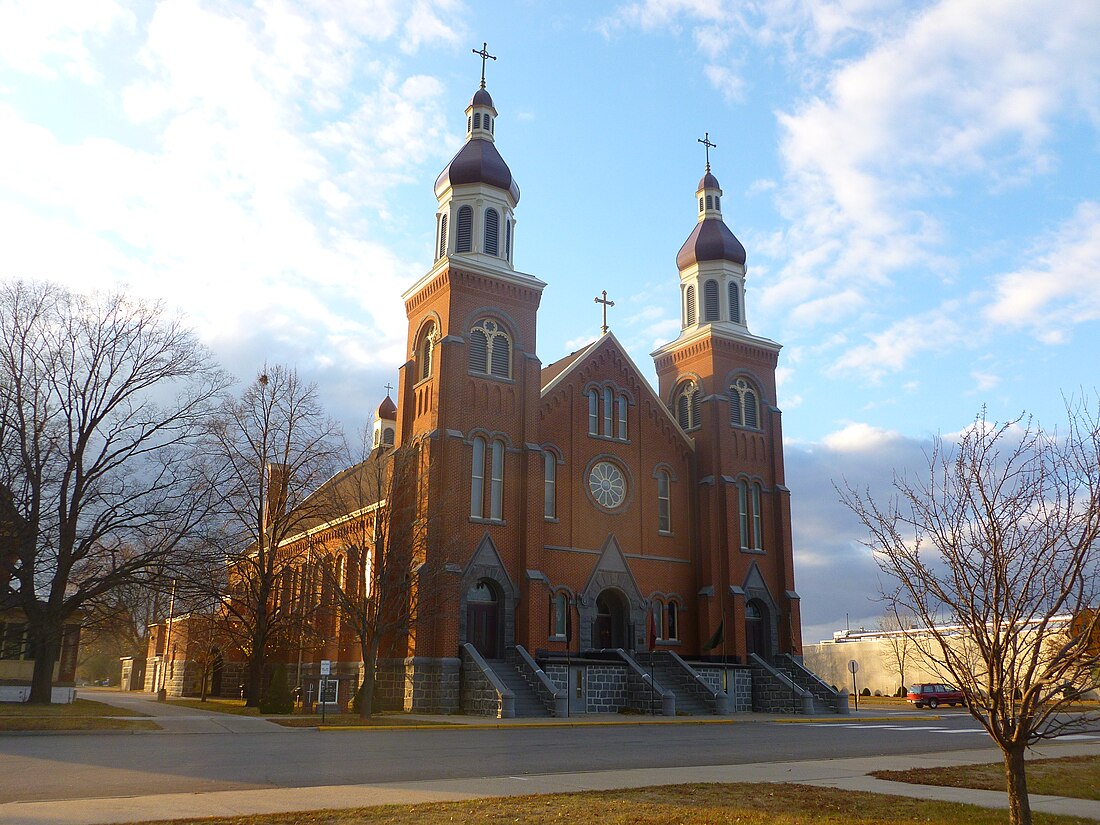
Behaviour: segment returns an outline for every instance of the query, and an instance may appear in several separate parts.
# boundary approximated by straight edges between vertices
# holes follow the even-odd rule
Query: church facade
[[[678,279],[669,281],[669,300],[679,302],[680,335],[652,353],[659,385],[652,386],[605,323],[601,336],[576,352],[545,362],[536,349],[539,306],[546,282],[513,266],[520,189],[496,146],[497,109],[483,82],[466,108],[466,142],[438,177],[434,264],[402,294],[407,321],[407,361],[400,367],[396,405],[388,395],[375,413],[373,463],[414,454],[399,473],[405,510],[380,499],[369,517],[399,520],[411,505],[425,532],[415,553],[418,570],[432,572],[412,624],[386,639],[378,664],[375,690],[383,706],[421,712],[572,713],[660,707],[665,713],[768,709],[800,712],[840,706],[836,695],[803,668],[799,601],[794,581],[789,492],[784,483],[782,428],[774,377],[781,345],[751,332],[746,319],[746,251],[723,220],[721,187],[708,165],[684,214],[687,238],[676,257]],[[325,626],[306,647],[305,633],[274,659],[290,663],[303,696],[318,696],[318,661],[329,660],[343,702],[363,679],[363,659],[324,586],[291,571],[284,591],[319,596]],[[350,557],[340,558],[322,524],[286,547],[287,559],[318,559],[329,553],[340,576],[361,577]],[[177,647],[149,651],[154,668],[171,675]],[[218,689],[238,681],[229,659],[216,666]],[[187,677],[169,681],[175,692],[187,692]]]

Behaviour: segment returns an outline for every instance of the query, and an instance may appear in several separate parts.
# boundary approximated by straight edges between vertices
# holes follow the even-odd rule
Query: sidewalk
[[[1001,761],[997,749],[985,748],[925,755],[630,770],[479,778],[473,779],[231,791],[46,802],[0,804],[0,822],[14,825],[101,825],[162,819],[230,816],[460,800],[485,797],[589,791],[698,782],[762,782],[797,783],[974,804],[994,808],[1007,808],[1005,793],[889,782],[868,777],[869,771]],[[1052,796],[1031,795],[1032,810],[1100,820],[1100,802]],[[1100,754],[1100,743],[1076,743],[1048,744],[1032,752],[1033,758]]]

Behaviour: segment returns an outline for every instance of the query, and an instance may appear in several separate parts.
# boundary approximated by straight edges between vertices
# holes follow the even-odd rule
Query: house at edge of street
[[[723,220],[721,188],[709,165],[697,186],[684,192],[685,241],[675,258],[679,277],[669,276],[667,300],[679,302],[681,334],[653,352],[659,386],[652,387],[609,328],[587,346],[546,364],[535,350],[539,304],[547,282],[514,268],[520,188],[494,142],[497,110],[483,83],[466,107],[467,142],[437,178],[435,263],[404,292],[408,359],[400,369],[396,405],[388,395],[376,411],[374,463],[410,446],[419,450],[410,484],[433,529],[422,551],[425,569],[435,570],[433,606],[379,663],[378,686],[385,706],[421,712],[468,712],[495,715],[659,709],[663,713],[846,708],[845,701],[802,667],[800,616],[793,569],[789,492],[784,483],[782,432],[774,379],[780,344],[749,331],[744,248]],[[336,610],[319,612],[318,642],[288,641],[278,658],[308,696],[315,696],[319,660],[331,660],[343,703],[361,679],[362,657]],[[166,684],[169,693],[199,692],[199,670],[189,667],[187,617],[178,617],[170,634],[162,623],[150,644],[146,689]],[[286,544],[287,557],[315,560],[334,550],[331,518]],[[240,682],[240,655],[219,652],[206,688],[230,695]],[[326,592],[291,574],[289,592]],[[362,576],[343,559],[337,559],[343,577]],[[576,297],[598,319],[591,294]],[[344,484],[352,468],[328,484]]]

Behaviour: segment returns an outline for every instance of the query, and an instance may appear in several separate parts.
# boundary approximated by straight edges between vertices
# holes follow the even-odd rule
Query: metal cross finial
[[[393,388],[391,384],[387,383],[388,384],[384,386],[387,391],[387,396],[388,398]]]
[[[488,59],[497,60],[496,56],[490,55],[487,51],[487,42],[483,42],[483,48],[480,50],[472,49],[472,53],[481,57],[482,59],[482,67],[480,87],[484,89],[486,85],[485,80],[485,72],[486,60]]]
[[[601,334],[605,334],[608,332],[607,317],[607,308],[615,305],[615,302],[607,299],[607,290],[602,290],[602,297],[598,297],[594,298],[594,302],[602,304],[602,321]]]
[[[697,139],[697,142],[704,144],[706,155],[706,172],[710,173],[709,150],[711,148],[716,148],[717,145],[709,140],[709,132],[705,132],[705,136],[704,139]]]

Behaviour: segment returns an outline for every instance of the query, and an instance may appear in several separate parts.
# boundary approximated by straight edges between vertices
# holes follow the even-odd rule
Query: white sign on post
[[[331,660],[321,660],[320,665],[320,676],[329,676],[331,672]]]

